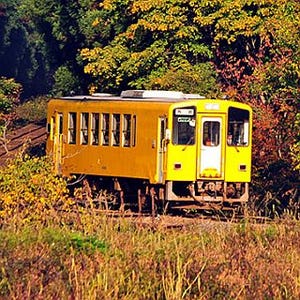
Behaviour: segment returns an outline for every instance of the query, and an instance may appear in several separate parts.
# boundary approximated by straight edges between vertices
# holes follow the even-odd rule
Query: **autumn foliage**
[[[287,192],[292,194],[292,202],[298,199],[297,186],[299,179],[299,133],[300,33],[300,1],[251,1],[243,0],[221,1],[146,1],[121,1],[107,0],[93,8],[100,12],[93,24],[96,36],[101,40],[105,37],[105,42],[82,50],[81,55],[85,63],[85,71],[94,76],[96,86],[104,91],[128,86],[142,88],[182,89],[189,92],[196,92],[210,96],[225,94],[233,99],[250,104],[254,110],[253,156],[254,166],[253,173],[255,185],[254,191],[256,201],[266,201],[266,194],[262,192],[266,183],[273,202],[282,202]],[[111,28],[110,34],[106,31],[97,31],[101,24]],[[192,80],[200,76],[202,84]],[[190,84],[183,85],[188,77]],[[121,10],[126,6],[125,14]],[[219,89],[215,90],[217,81]]]
[[[57,1],[11,0],[0,3],[0,77],[0,101],[0,142],[5,143],[6,126],[15,118],[14,109],[20,99],[22,82],[26,96],[49,92],[63,95],[71,89],[76,93],[89,84],[90,91],[118,93],[127,88],[182,90],[189,93],[199,93],[208,97],[225,96],[251,105],[254,112],[253,151],[253,170],[250,205],[260,214],[275,216],[279,214],[282,218],[266,224],[251,224],[247,217],[240,223],[206,221],[182,226],[177,230],[164,225],[169,216],[152,217],[148,225],[137,220],[103,216],[92,207],[85,209],[75,204],[68,196],[67,182],[53,174],[51,162],[46,158],[28,157],[22,153],[0,170],[0,299],[299,299],[300,245],[299,206],[300,136],[300,0],[159,0],[103,0]],[[29,104],[26,108],[19,107],[18,112],[30,120],[37,115],[37,107]]]
[[[46,157],[40,158],[31,158],[27,155],[22,155],[21,152],[18,156],[8,162],[6,166],[0,169],[0,224],[10,223],[25,224],[35,221],[55,220],[57,210],[68,209],[72,202],[67,196],[68,193],[66,180],[55,175],[52,169],[52,161]]]
[[[284,1],[232,0],[228,1],[214,0],[209,1],[171,0],[156,1],[152,0],[96,0],[70,2],[60,1],[49,1],[42,3],[30,0],[23,1],[15,0],[9,4],[5,2],[1,6],[0,17],[7,18],[7,26],[3,30],[5,38],[0,46],[0,58],[5,62],[5,55],[10,58],[11,47],[16,46],[11,39],[17,33],[26,32],[27,42],[24,49],[30,51],[31,73],[22,65],[16,66],[16,76],[26,70],[26,76],[35,82],[35,86],[44,86],[42,82],[50,84],[43,76],[50,78],[54,75],[53,93],[64,94],[71,90],[78,92],[89,84],[90,91],[118,93],[126,88],[179,90],[190,93],[198,93],[209,97],[224,96],[250,104],[254,109],[253,158],[254,198],[258,201],[264,201],[266,194],[256,191],[257,186],[263,190],[266,182],[270,182],[267,189],[272,193],[269,198],[280,202],[290,190],[294,195],[299,181],[299,143],[300,16],[300,4],[298,0]],[[281,189],[279,194],[271,186]],[[300,194],[296,194],[292,199],[297,200]],[[20,51],[20,58],[25,54]],[[14,59],[21,62],[23,59]]]

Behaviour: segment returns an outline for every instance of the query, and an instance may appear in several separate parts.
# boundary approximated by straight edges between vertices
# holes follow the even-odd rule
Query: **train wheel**
[[[151,187],[150,189],[150,193],[151,207],[151,211],[152,217],[154,217],[157,211],[156,203],[157,197],[157,195],[154,187]]]
[[[144,205],[145,207],[146,199],[147,198],[145,194],[145,193],[142,192],[142,189],[138,189],[137,193],[139,194],[137,195],[138,201],[138,214],[141,215],[143,210]]]

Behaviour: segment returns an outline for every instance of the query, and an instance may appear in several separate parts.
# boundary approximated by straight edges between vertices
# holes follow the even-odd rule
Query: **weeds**
[[[134,228],[130,222],[122,220],[120,224],[122,230],[116,230],[116,224],[103,217],[96,217],[95,223],[99,223],[96,234],[90,235],[62,226],[39,227],[32,231],[32,226],[27,225],[17,232],[12,227],[1,231],[0,254],[1,273],[0,278],[1,298],[55,298],[66,299],[70,297],[77,299],[219,299],[229,298],[248,299],[254,297],[258,299],[273,298],[296,298],[299,294],[300,249],[299,244],[300,226],[295,223],[292,231],[283,224],[277,224],[261,226],[248,225],[242,233],[235,223],[228,227],[219,227],[208,232],[202,232],[201,228],[193,227],[182,232],[162,229],[152,232],[146,229]]]
[[[100,216],[95,209],[76,206],[67,198],[66,183],[51,173],[51,163],[44,158],[18,158],[0,171],[0,208],[1,216],[0,239],[0,299],[164,299],[168,300],[191,299],[298,299],[300,295],[300,223],[287,214],[280,222],[256,225],[246,220],[238,224],[227,222],[226,224],[209,221],[180,230],[171,230],[157,225],[154,230],[142,227],[133,219]]]

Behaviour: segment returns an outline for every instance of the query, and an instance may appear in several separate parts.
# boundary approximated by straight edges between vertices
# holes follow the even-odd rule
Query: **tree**
[[[299,180],[299,171],[294,171],[300,159],[299,154],[299,123],[296,118],[299,114],[300,74],[299,62],[300,58],[300,5],[299,1],[239,1],[219,2],[217,10],[215,5],[206,11],[206,15],[199,15],[198,20],[210,26],[214,34],[215,62],[220,79],[222,83],[223,91],[238,100],[249,103],[254,109],[253,157],[254,167],[254,179],[257,199],[261,201],[270,200],[271,204],[279,204],[286,207],[297,200],[297,187]]]
[[[14,113],[14,108],[19,104],[20,100],[20,96],[22,88],[20,84],[13,79],[3,78],[5,77],[0,77],[0,143],[5,149],[7,152],[7,144],[6,131],[11,122],[13,121],[15,116]]]
[[[83,70],[77,58],[78,54],[78,49],[82,47],[85,39],[84,35],[81,32],[79,21],[81,17],[81,9],[84,9],[88,1],[75,1],[67,2],[63,0],[57,1],[50,0],[44,1],[23,0],[19,8],[20,12],[27,21],[27,26],[32,27],[41,38],[39,43],[43,44],[46,50],[46,58],[48,70],[46,70],[47,80],[50,84],[49,90],[55,85],[53,92],[64,93],[67,91],[57,89],[62,79],[70,88],[69,92],[72,90],[79,92],[85,89],[87,77],[83,72]],[[69,72],[61,72],[67,68]],[[68,75],[63,79],[63,74]],[[80,80],[73,80],[76,78],[80,78]]]
[[[264,1],[263,5],[260,1],[240,1],[222,2],[221,8],[205,16],[205,20],[209,20],[210,24],[214,30],[214,42],[216,50],[216,65],[224,91],[239,101],[247,102],[253,106],[255,110],[254,156],[256,165],[265,166],[279,159],[290,159],[290,146],[296,142],[295,116],[298,108],[300,70],[299,66],[300,54],[300,5],[298,1],[275,1]]]
[[[78,92],[86,90],[87,83],[90,77],[83,73],[83,69],[78,54],[78,50],[84,45],[88,45],[88,39],[85,39],[84,31],[81,26],[81,13],[88,9],[89,1],[85,0],[71,2],[47,0],[48,1],[32,0],[1,0],[0,6],[0,75],[14,78],[23,85],[23,98],[41,94],[46,94],[51,91],[53,84],[57,84],[53,92],[57,92],[57,87],[59,83],[54,81],[57,79],[56,72],[62,75],[61,68],[67,68],[72,75],[72,81],[68,83],[69,87],[73,83],[72,90]],[[81,79],[74,84],[74,78]],[[64,80],[65,82],[71,78],[67,76]]]
[[[179,89],[173,82],[182,83],[188,78],[193,79],[190,86],[183,84],[178,84],[185,92],[216,93],[216,77],[213,67],[210,63],[212,52],[205,39],[206,38],[193,21],[195,15],[194,4],[187,0],[183,1],[176,0],[170,1],[131,1],[106,0],[93,9],[99,13],[90,26],[101,28],[109,28],[100,34],[104,41],[92,47],[83,49],[81,55],[85,63],[85,72],[95,77],[95,86],[103,91],[110,91],[114,92],[128,87],[141,88],[166,88]],[[98,34],[95,29],[94,34]]]
[[[49,87],[48,85],[47,74],[48,65],[45,53],[45,46],[42,42],[42,38],[28,22],[25,16],[21,13],[20,8],[21,0],[11,0],[13,1],[2,0],[0,6],[0,76],[5,76],[9,78],[15,78],[18,82],[22,82],[24,87],[23,92],[23,97],[27,97],[33,94],[38,94],[45,93]]]
[[[295,188],[299,174],[293,171],[299,160],[299,124],[296,120],[299,109],[300,63],[300,2],[296,0],[286,1],[282,0],[276,1],[240,0],[184,1],[173,0],[153,1],[105,0],[98,6],[94,6],[94,15],[99,14],[90,25],[93,29],[93,34],[105,37],[104,41],[82,50],[81,55],[85,63],[85,71],[95,77],[97,87],[113,91],[129,87],[144,88],[168,88],[179,87],[189,92],[216,93],[213,88],[217,72],[219,85],[223,93],[236,100],[250,104],[254,110],[253,154],[254,174],[257,185],[273,191],[280,189],[280,199],[284,199],[285,191]],[[104,35],[97,31],[101,26],[107,28]],[[284,177],[289,182],[283,187],[279,187]],[[259,197],[263,198],[266,189],[262,189]],[[205,82],[200,88],[199,82]]]

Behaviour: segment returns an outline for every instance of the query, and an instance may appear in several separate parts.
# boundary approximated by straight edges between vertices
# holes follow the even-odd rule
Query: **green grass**
[[[67,214],[60,217],[60,224],[68,224],[69,220],[73,219],[72,225],[44,225],[38,222],[18,227],[7,224],[0,231],[0,298],[9,299],[55,299],[224,299],[297,299],[300,291],[300,225],[297,221],[275,224],[252,225],[248,223],[225,226],[203,226],[195,225],[182,230],[172,230],[159,227],[154,231],[147,228],[142,228],[123,218],[117,219],[98,216],[90,212],[81,212],[75,217]]]

